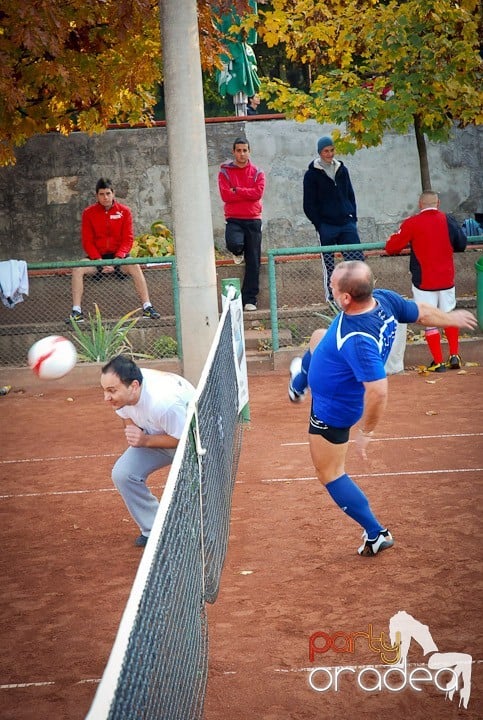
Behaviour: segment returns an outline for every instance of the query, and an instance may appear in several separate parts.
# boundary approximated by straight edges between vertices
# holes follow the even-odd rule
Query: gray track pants
[[[171,464],[175,453],[175,449],[147,448],[141,448],[129,447],[116,462],[112,470],[112,479],[123,499],[129,512],[134,520],[138,524],[143,535],[149,536],[159,505],[159,501],[151,492],[146,484],[147,477],[156,470]]]

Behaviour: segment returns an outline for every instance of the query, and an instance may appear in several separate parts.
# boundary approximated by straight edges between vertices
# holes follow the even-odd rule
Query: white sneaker
[[[394,545],[394,540],[389,530],[386,529],[380,532],[374,540],[369,540],[366,530],[363,532],[362,537],[364,542],[358,549],[358,554],[365,557],[370,557],[375,555],[381,551],[389,548]]]
[[[291,362],[289,368],[290,376],[290,380],[288,386],[288,394],[291,401],[295,403],[303,401],[305,398],[307,390],[305,389],[302,393],[296,392],[292,386],[293,379],[302,371],[302,357],[294,357]]]
[[[255,304],[251,303],[248,303],[244,305],[244,310],[250,312],[255,311],[257,310],[257,306]]]
[[[243,263],[244,261],[244,254],[236,255],[232,253],[230,253],[231,258],[236,265],[239,265]]]

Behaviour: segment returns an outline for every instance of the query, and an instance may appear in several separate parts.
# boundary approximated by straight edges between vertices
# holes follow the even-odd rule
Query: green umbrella
[[[237,115],[246,115],[246,105],[249,97],[257,93],[260,87],[260,82],[257,72],[257,60],[250,43],[256,43],[257,36],[254,30],[250,31],[247,35],[244,31],[234,32],[232,28],[239,23],[240,18],[235,13],[228,13],[221,18],[220,29],[225,35],[226,39],[224,44],[228,51],[219,57],[223,63],[223,68],[217,72],[218,89],[221,96],[225,98],[227,94],[233,96]],[[257,3],[253,1],[249,3],[254,11],[257,12]]]

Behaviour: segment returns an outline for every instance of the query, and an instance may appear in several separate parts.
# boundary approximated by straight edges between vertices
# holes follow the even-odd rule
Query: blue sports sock
[[[381,531],[385,529],[378,521],[372,512],[368,501],[365,495],[355,482],[346,474],[345,474],[327,484],[326,488],[332,498],[341,509],[365,529],[369,539],[374,539]]]
[[[308,372],[311,360],[311,353],[308,349],[302,357],[302,368],[300,373],[294,377],[291,383],[292,388],[295,392],[299,394],[303,394],[306,389],[308,385]]]

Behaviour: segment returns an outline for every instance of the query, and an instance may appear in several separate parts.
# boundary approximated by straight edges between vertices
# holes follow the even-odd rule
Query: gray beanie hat
[[[319,153],[326,147],[335,145],[333,139],[329,136],[323,136],[318,139],[317,144],[317,152]]]

